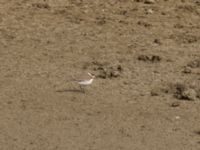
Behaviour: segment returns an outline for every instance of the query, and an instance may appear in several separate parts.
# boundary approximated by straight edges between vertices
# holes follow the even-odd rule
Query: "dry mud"
[[[0,7],[0,141],[0,150],[7,150],[170,150],[200,150],[200,0],[194,0],[36,0],[32,1],[26,0],[0,0]],[[68,82],[71,76],[88,71],[95,74],[96,78],[92,85],[87,87],[85,94],[78,91],[79,86],[72,82]]]

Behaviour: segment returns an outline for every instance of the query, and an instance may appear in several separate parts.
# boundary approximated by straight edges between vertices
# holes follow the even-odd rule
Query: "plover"
[[[84,86],[90,85],[93,81],[95,77],[95,76],[88,72],[87,74],[83,74],[74,78],[73,77],[73,81],[77,82],[79,84],[81,91],[85,93],[85,91],[83,87]]]

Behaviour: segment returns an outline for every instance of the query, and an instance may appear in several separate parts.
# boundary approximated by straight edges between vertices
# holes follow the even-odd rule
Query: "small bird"
[[[82,92],[85,93],[85,91],[83,87],[84,86],[86,86],[92,84],[93,80],[94,80],[95,76],[88,72],[87,74],[83,74],[74,78],[73,81],[77,82],[79,85]]]

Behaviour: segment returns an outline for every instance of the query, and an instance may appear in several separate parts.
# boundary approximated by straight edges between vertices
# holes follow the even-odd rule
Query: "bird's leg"
[[[80,88],[83,93],[85,93],[85,92],[84,88],[80,85]]]

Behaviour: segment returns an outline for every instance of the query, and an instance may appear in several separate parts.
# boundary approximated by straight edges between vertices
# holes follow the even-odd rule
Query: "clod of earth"
[[[157,45],[161,45],[162,44],[160,39],[154,39],[154,43],[159,44]]]
[[[43,9],[50,9],[50,6],[47,4],[37,3],[33,3],[32,6],[36,8]]]
[[[195,90],[193,89],[189,89],[185,90],[182,94],[182,97],[189,100],[195,100],[197,96],[197,94]]]
[[[152,56],[144,55],[139,55],[138,58],[138,60],[143,61],[153,62],[153,63],[161,61],[161,57],[156,55],[150,55]]]
[[[146,12],[146,14],[153,14],[155,12],[151,9],[147,9]]]
[[[179,107],[180,106],[180,102],[173,102],[171,105],[171,107]]]
[[[179,99],[186,100],[190,100],[192,101],[196,99],[197,98],[197,94],[195,90],[191,88],[188,88],[186,85],[182,84],[176,84],[176,90],[174,94],[175,97]]]
[[[104,68],[99,68],[100,70],[99,69],[99,73],[98,77],[101,78],[105,79],[108,78],[116,78],[120,76],[121,72],[122,71],[117,68],[109,67],[108,68],[102,67]]]
[[[193,61],[192,61],[187,64],[188,67],[195,68],[200,68],[200,59],[198,59]]]
[[[93,62],[94,68],[92,68],[96,71],[98,71],[97,75],[98,73],[97,77],[104,79],[109,78],[116,78],[120,76],[123,70],[122,66],[120,65],[112,65],[112,66],[107,63],[105,63]]]
[[[111,70],[110,75],[110,77],[116,77],[120,76],[120,75],[119,71],[115,70]]]
[[[188,74],[192,73],[192,72],[191,68],[187,67],[184,67],[183,71],[181,72]]]
[[[147,4],[153,4],[157,1],[153,0],[145,0],[144,3]]]

